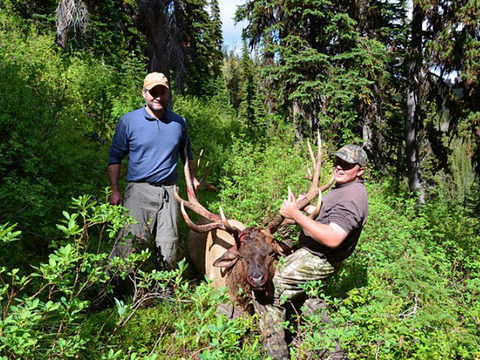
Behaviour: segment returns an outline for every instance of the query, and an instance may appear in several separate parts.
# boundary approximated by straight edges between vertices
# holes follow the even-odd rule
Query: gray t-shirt
[[[327,224],[334,223],[338,225],[348,233],[347,237],[343,241],[338,248],[334,249],[321,244],[303,232],[303,230],[299,238],[299,244],[314,254],[327,257],[328,260],[336,262],[346,259],[354,250],[356,246],[360,235],[367,218],[368,212],[368,196],[363,181],[355,181],[345,184],[337,185],[329,192],[324,196],[320,213],[316,220],[318,223]]]

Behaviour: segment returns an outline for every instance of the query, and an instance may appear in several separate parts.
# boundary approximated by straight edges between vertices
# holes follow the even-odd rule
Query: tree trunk
[[[139,19],[140,25],[146,36],[147,44],[147,56],[149,57],[148,72],[152,72],[154,71],[164,73],[169,79],[170,63],[170,58],[168,42],[169,36],[168,26],[169,24],[169,19],[167,10],[168,6],[168,1],[156,0],[139,0],[138,5]]]
[[[424,196],[424,190],[422,180],[418,147],[417,133],[419,121],[421,121],[420,108],[422,100],[421,93],[421,89],[423,76],[422,71],[422,64],[423,60],[422,51],[422,24],[424,20],[424,12],[419,5],[415,2],[413,12],[413,16],[411,26],[411,52],[409,62],[409,68],[407,94],[407,109],[405,129],[406,141],[406,150],[409,185],[411,191],[417,194],[419,204],[423,205],[425,201]]]
[[[56,44],[64,49],[66,46],[68,38],[68,34],[71,28],[74,27],[81,31],[84,31],[89,15],[85,2],[78,0],[61,0],[56,10],[56,26],[57,30],[56,35]]]
[[[186,3],[182,0],[174,1],[175,17],[175,30],[172,47],[172,56],[175,60],[175,68],[176,72],[175,81],[175,89],[177,94],[185,95],[187,72],[186,74],[187,66],[187,53],[191,40],[187,34],[186,13]]]
[[[362,106],[361,111],[361,118],[363,119],[362,126],[362,132],[363,148],[367,153],[371,166],[375,165],[376,169],[384,172],[386,168],[386,161],[384,153],[385,141],[382,128],[383,128],[384,116],[382,108],[382,101],[380,91],[374,83],[372,91],[373,95],[370,104]]]

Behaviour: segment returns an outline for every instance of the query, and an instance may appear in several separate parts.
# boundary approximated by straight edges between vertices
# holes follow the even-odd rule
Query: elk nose
[[[267,279],[267,275],[265,274],[251,274],[253,275],[248,275],[247,278],[248,282],[254,287],[260,287],[264,285],[266,283]]]

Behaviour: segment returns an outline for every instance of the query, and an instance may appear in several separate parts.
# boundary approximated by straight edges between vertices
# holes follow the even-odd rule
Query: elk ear
[[[237,261],[239,258],[239,254],[237,249],[233,246],[220,257],[216,260],[214,261],[213,266],[218,267],[229,268],[233,266]]]

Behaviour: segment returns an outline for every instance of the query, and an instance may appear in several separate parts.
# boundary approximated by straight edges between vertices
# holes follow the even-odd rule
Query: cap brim
[[[356,160],[349,156],[343,153],[334,153],[333,155],[340,158],[346,162],[350,164],[358,164],[358,162]]]
[[[148,91],[152,89],[157,86],[162,86],[168,89],[169,89],[169,86],[163,83],[156,83],[152,84],[149,84],[149,86],[145,87]]]

